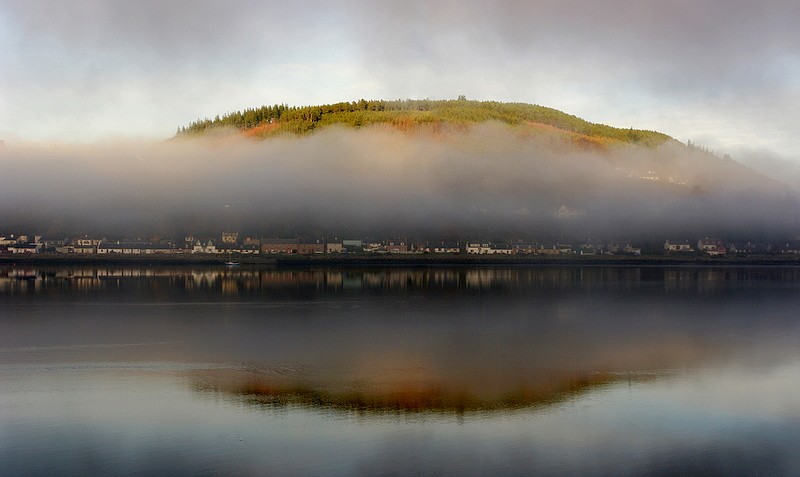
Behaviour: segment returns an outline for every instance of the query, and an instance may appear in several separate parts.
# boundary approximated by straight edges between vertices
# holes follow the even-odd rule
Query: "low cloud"
[[[538,130],[487,123],[468,130],[420,130],[409,133],[387,128],[329,129],[307,137],[282,137],[256,143],[227,133],[212,137],[161,142],[112,142],[78,146],[33,146],[7,145],[0,150],[0,226],[54,233],[96,232],[114,236],[151,234],[216,233],[227,228],[255,235],[429,234],[468,235],[483,238],[517,236],[543,239],[592,235],[613,238],[721,234],[745,236],[796,235],[798,225],[797,200],[791,188],[741,165],[671,141],[656,149],[614,145],[604,146]],[[553,215],[561,205],[582,212],[579,219],[559,219]]]

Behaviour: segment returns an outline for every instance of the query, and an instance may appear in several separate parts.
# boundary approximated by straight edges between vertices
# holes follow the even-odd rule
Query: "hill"
[[[190,125],[178,134],[186,140],[65,147],[57,150],[5,146],[0,155],[0,220],[6,228],[77,234],[105,231],[121,237],[191,233],[212,236],[226,229],[263,237],[401,237],[414,236],[468,240],[519,239],[555,242],[571,237],[583,240],[598,236],[623,241],[645,238],[653,243],[706,236],[760,241],[800,234],[800,201],[790,188],[692,143],[683,144],[662,134],[593,124],[553,109],[534,105],[463,101],[366,101],[311,107],[268,106]],[[80,198],[69,193],[80,189]],[[275,140],[251,140],[246,136]]]
[[[654,131],[618,128],[602,124],[593,123],[555,109],[533,104],[467,100],[463,98],[456,100],[363,100],[323,105],[298,107],[283,105],[264,106],[230,113],[210,119],[199,120],[179,129],[176,136],[201,135],[215,129],[232,128],[250,137],[263,138],[284,134],[304,135],[334,125],[356,128],[372,125],[388,125],[405,131],[421,127],[439,127],[446,126],[461,128],[489,121],[497,121],[513,126],[524,127],[536,131],[543,128],[554,129],[579,143],[584,142],[600,144],[627,143],[650,147],[658,146],[671,138],[665,134]]]

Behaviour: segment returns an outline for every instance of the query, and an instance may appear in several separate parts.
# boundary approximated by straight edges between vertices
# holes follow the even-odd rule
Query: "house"
[[[598,254],[619,255],[631,255],[638,256],[642,254],[641,247],[632,245],[630,241],[623,244],[617,242],[613,243],[609,243],[606,247],[605,252],[602,252],[602,248],[598,248]]]
[[[459,253],[462,251],[459,243],[455,242],[440,242],[431,248],[432,253],[452,253],[450,254]]]
[[[688,240],[679,241],[677,240],[666,240],[664,244],[664,251],[668,253],[690,253],[695,251]]]
[[[92,237],[85,235],[82,237],[73,238],[70,242],[72,253],[81,254],[92,254],[97,253],[97,246],[106,240],[104,238]]]
[[[501,243],[493,243],[487,253],[490,254],[496,254],[509,255],[513,254],[513,248],[509,244]]]
[[[424,253],[460,253],[462,250],[459,243],[455,242],[450,242],[440,241],[432,244],[429,242],[422,246],[418,246],[418,250]]]
[[[748,255],[755,254],[768,254],[772,252],[773,248],[771,245],[764,243],[760,243],[747,241],[743,243],[739,241],[739,244],[731,243],[728,249],[729,253],[738,254],[744,254]]]
[[[41,243],[44,251],[55,251],[58,247],[62,247],[68,243],[68,238],[43,237],[37,243]]]
[[[123,254],[126,246],[118,241],[116,242],[102,242],[98,244],[97,253],[100,254],[114,254],[118,253]]]
[[[178,253],[178,249],[173,245],[169,243],[148,243],[142,248],[145,254],[165,254]]]
[[[514,255],[515,254],[522,254],[526,255],[531,254],[536,254],[536,244],[532,243],[517,242],[512,245]]]
[[[640,256],[642,252],[641,247],[636,247],[628,243],[624,249],[623,250],[624,254],[638,256]]]
[[[85,236],[71,239],[71,244],[77,247],[97,247],[101,242],[105,241],[105,238],[91,237],[85,234]]]
[[[194,245],[192,249],[191,253],[199,253],[214,254],[218,253],[216,246],[212,240],[208,240],[205,245],[199,240],[197,240]]]
[[[236,244],[238,240],[238,237],[239,233],[237,232],[222,232],[221,235],[221,240],[223,244]]]
[[[405,242],[397,240],[398,241],[388,241],[383,247],[383,251],[390,254],[395,254],[408,253],[408,248]]]
[[[562,253],[562,249],[556,244],[540,244],[537,249],[537,254],[544,255],[558,255]]]
[[[28,235],[24,234],[11,233],[9,234],[0,236],[0,246],[8,246],[13,245],[19,243],[29,243]]]
[[[101,242],[97,247],[97,254],[114,254],[137,255],[161,254],[174,253],[178,252],[176,248],[169,244],[162,243],[134,242],[116,241],[114,242]]]
[[[356,253],[364,251],[363,243],[361,239],[343,239],[342,244],[343,250],[349,253]]]
[[[183,237],[183,249],[191,251],[194,247],[194,245],[197,240],[193,234],[188,234]]]
[[[570,255],[575,253],[576,248],[571,244],[558,243],[555,246],[559,251],[561,255]]]
[[[42,247],[40,244],[30,243],[16,243],[8,246],[8,252],[15,254],[31,254],[40,253]]]
[[[373,253],[384,253],[385,249],[383,248],[383,244],[379,242],[367,242],[363,244],[362,249],[364,252]]]
[[[342,253],[345,251],[343,243],[340,241],[334,241],[330,242],[325,242],[325,253],[329,254],[332,253]]]
[[[722,239],[716,238],[709,238],[708,237],[699,240],[697,246],[697,250],[707,254],[711,256],[721,256],[726,254],[727,250],[726,244]]]
[[[468,243],[466,247],[466,254],[488,254],[491,249],[491,244],[487,243]]]
[[[636,247],[632,245],[630,241],[624,242],[608,242],[604,247],[598,247],[598,254],[617,255],[641,255],[641,247]]]
[[[246,255],[258,255],[260,252],[260,244],[247,243],[239,246],[239,253]]]
[[[70,247],[71,253],[80,254],[94,254],[97,252],[97,248],[94,246],[72,245]]]
[[[793,254],[797,255],[800,254],[800,241],[789,241],[781,244],[780,249],[780,254]]]
[[[261,252],[265,254],[298,254],[299,240],[295,238],[263,238],[261,241]]]
[[[215,253],[233,255],[231,254],[244,255],[254,255],[259,254],[260,250],[260,246],[256,244],[239,245],[239,244],[222,243],[216,248]]]
[[[304,240],[302,241],[298,241],[297,248],[295,253],[303,255],[318,254],[325,254],[325,244],[320,240]]]

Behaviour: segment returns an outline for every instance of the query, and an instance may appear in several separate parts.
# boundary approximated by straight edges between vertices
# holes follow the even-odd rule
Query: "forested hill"
[[[462,97],[456,100],[363,100],[316,106],[295,107],[286,105],[265,106],[235,112],[209,119],[198,120],[185,127],[178,128],[177,136],[187,136],[203,134],[214,128],[235,128],[252,137],[267,137],[280,134],[306,134],[331,125],[342,125],[356,128],[376,124],[387,124],[406,130],[425,125],[444,125],[465,126],[490,121],[499,121],[513,126],[522,125],[546,126],[570,133],[606,141],[633,143],[645,146],[656,146],[671,138],[667,135],[653,131],[617,128],[601,124],[592,123],[552,108],[532,104],[466,100]]]

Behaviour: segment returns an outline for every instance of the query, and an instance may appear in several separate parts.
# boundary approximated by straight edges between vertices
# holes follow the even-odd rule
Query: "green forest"
[[[255,137],[267,137],[282,134],[307,134],[332,125],[340,125],[355,128],[378,124],[387,124],[403,129],[410,129],[418,126],[447,124],[462,127],[489,121],[498,121],[514,126],[530,124],[541,124],[567,132],[605,140],[618,141],[652,147],[671,139],[667,135],[654,131],[618,128],[589,122],[577,117],[552,108],[524,103],[510,103],[466,100],[463,96],[455,100],[363,100],[324,105],[299,107],[278,104],[229,113],[212,119],[201,119],[178,129],[176,136],[189,136],[203,134],[215,128],[231,128],[248,132]]]

